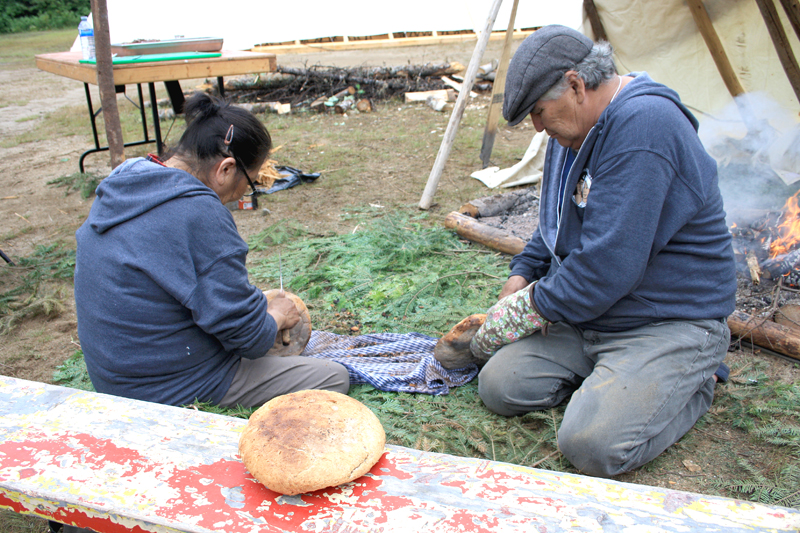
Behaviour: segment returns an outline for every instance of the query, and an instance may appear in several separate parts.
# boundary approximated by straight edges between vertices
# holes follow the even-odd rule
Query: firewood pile
[[[447,90],[456,85],[467,68],[457,62],[387,67],[365,67],[347,68],[316,66],[305,68],[279,66],[276,72],[257,75],[241,76],[227,79],[225,85],[226,97],[239,104],[250,104],[255,105],[279,102],[284,105],[290,105],[292,111],[304,108],[322,112],[345,112],[350,109],[362,111],[371,111],[377,103],[401,97],[407,93],[422,93]],[[494,61],[480,67],[473,91],[490,92],[498,63]],[[205,89],[211,91],[216,90],[212,83]]]

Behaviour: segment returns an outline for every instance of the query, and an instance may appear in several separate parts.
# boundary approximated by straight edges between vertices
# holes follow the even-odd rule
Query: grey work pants
[[[630,331],[609,333],[585,330],[563,323],[550,324],[546,336],[539,332],[502,348],[488,361],[479,374],[479,394],[489,409],[502,415],[512,416],[553,407],[570,397],[558,435],[558,448],[576,468],[589,475],[608,477],[632,470],[650,461],[680,439],[711,406],[715,382],[712,377],[726,355],[731,332],[724,322],[717,320],[659,321]]]
[[[317,389],[329,390],[347,394],[350,384],[347,369],[339,363],[305,356],[266,356],[256,359],[242,358],[229,389],[219,404],[223,407],[232,407],[238,405],[246,407],[259,407],[274,397],[302,390]]]

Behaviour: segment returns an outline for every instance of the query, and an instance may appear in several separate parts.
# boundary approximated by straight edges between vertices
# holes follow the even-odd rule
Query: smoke
[[[707,151],[717,160],[720,186],[728,215],[729,222],[736,222],[738,216],[753,210],[781,209],[788,198],[797,192],[800,187],[800,126],[793,116],[793,112],[781,107],[764,93],[748,93],[739,97],[715,116],[706,115],[701,121],[699,136]]]

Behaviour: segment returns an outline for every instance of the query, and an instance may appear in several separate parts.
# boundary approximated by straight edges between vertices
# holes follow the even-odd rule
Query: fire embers
[[[733,225],[730,230],[733,237],[734,251],[738,259],[742,259],[750,273],[753,283],[758,284],[761,274],[776,281],[781,279],[784,286],[800,288],[800,208],[798,200],[799,192],[789,198],[782,210],[765,212],[753,220],[741,226]]]

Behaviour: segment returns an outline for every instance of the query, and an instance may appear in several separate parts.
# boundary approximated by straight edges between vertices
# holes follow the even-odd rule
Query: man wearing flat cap
[[[714,161],[705,151],[697,135],[698,122],[673,90],[652,80],[645,72],[617,75],[609,43],[596,43],[573,29],[553,25],[536,31],[519,46],[508,69],[503,112],[511,127],[529,116],[537,130],[549,135],[540,194],[539,226],[528,244],[511,262],[509,279],[470,346],[473,355],[486,362],[479,376],[479,394],[489,410],[508,416],[549,408],[569,399],[558,435],[559,449],[581,472],[607,478],[645,465],[683,436],[710,407],[716,381],[728,377],[723,362],[731,336],[725,318],[734,311],[736,283],[735,263]]]

